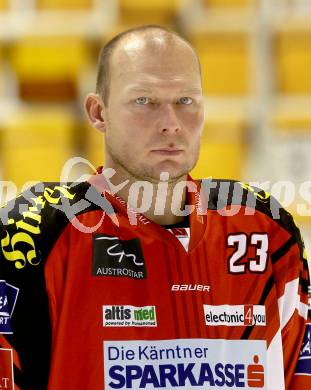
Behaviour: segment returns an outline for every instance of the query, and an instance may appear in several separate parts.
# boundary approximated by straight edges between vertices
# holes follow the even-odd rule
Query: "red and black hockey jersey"
[[[311,379],[310,327],[306,326],[309,281],[306,256],[299,231],[290,215],[268,194],[239,182],[219,180],[194,181],[188,196],[190,215],[190,240],[188,251],[172,233],[141,215],[133,213],[123,200],[87,182],[69,184],[39,183],[1,208],[0,295],[0,389],[28,390],[169,389],[310,389]]]

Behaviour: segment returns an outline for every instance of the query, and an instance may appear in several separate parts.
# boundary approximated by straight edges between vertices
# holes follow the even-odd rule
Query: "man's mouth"
[[[172,147],[174,148],[168,147],[167,148],[163,148],[155,149],[151,150],[152,153],[155,153],[161,155],[169,156],[173,156],[181,154],[183,150],[178,148]]]

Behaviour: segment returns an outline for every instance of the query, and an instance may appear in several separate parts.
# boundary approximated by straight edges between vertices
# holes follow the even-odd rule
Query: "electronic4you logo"
[[[262,340],[177,339],[173,340],[148,340],[104,341],[104,363],[105,389],[142,389],[173,388],[189,390],[222,389],[245,389],[254,388],[264,390],[268,389],[265,378],[266,366],[266,342]]]
[[[251,326],[255,325],[260,326],[266,326],[266,314],[264,305],[203,305],[204,309],[205,321],[206,325],[211,326]]]

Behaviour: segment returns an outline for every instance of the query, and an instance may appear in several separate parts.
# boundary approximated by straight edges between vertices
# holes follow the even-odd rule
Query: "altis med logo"
[[[103,326],[108,327],[141,327],[157,327],[156,310],[156,306],[147,306],[139,307],[127,305],[103,305]]]
[[[176,339],[174,340],[104,341],[104,363],[105,389],[155,389],[159,388],[196,389],[235,389],[248,388],[266,389],[265,379],[266,371],[266,342],[261,340],[184,339]]]

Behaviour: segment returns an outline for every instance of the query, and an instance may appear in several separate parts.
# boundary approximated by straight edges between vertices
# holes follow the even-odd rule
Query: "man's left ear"
[[[100,96],[98,94],[90,93],[86,96],[84,103],[84,107],[85,113],[91,125],[101,132],[105,132],[106,128],[105,111],[105,107]]]

